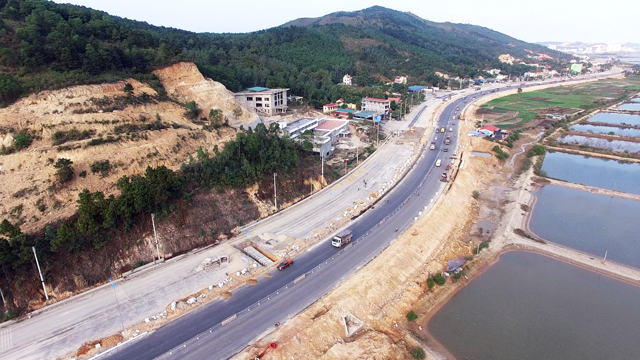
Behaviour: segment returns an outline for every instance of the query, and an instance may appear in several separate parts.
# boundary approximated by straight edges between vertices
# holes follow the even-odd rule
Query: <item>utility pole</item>
[[[4,310],[4,314],[7,314],[8,312],[8,311],[4,295],[2,290],[0,287],[0,294],[2,298]]]
[[[157,257],[158,261],[160,260],[159,247],[158,239],[156,231],[154,217],[155,219],[155,215],[153,212],[151,215],[154,234],[156,247],[157,253]],[[156,260],[154,257],[154,265],[156,264]]]
[[[47,301],[49,300],[48,295],[45,284],[44,280],[39,263],[36,252],[35,246],[32,246],[32,248],[36,262],[39,273],[41,280],[42,285],[44,290],[45,297]]]
[[[277,186],[276,181],[277,173],[274,172],[274,200],[276,213],[278,209],[277,204]]]
[[[356,149],[356,154],[357,164],[359,164],[359,151],[358,153],[359,148],[357,144]]]
[[[321,190],[324,186],[324,154],[322,154],[321,157]]]

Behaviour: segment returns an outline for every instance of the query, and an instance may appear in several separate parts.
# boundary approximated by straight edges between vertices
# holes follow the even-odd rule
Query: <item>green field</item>
[[[560,86],[537,91],[510,95],[490,101],[481,108],[490,109],[496,113],[505,113],[509,111],[519,111],[518,118],[523,118],[518,124],[501,125],[505,128],[522,126],[532,120],[536,115],[532,110],[554,107],[581,109],[591,109],[603,104],[595,101],[607,97],[616,98],[617,102],[632,93],[640,91],[640,78],[628,78],[626,79],[607,79],[585,84],[569,86]]]

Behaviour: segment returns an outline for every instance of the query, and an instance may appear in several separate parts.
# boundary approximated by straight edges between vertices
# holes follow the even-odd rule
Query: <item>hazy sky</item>
[[[570,41],[620,43],[631,42],[640,43],[640,23],[638,16],[640,5],[634,0],[581,1],[553,0],[522,1],[516,0],[411,0],[397,0],[383,3],[363,0],[326,0],[320,1],[298,0],[278,0],[274,1],[256,0],[74,0],[65,1],[55,0],[60,3],[71,3],[105,11],[113,15],[147,22],[152,24],[199,32],[248,32],[270,28],[301,17],[318,17],[337,11],[353,11],[376,5],[380,5],[401,11],[409,11],[425,19],[440,22],[466,23],[484,26],[528,42],[549,41]]]

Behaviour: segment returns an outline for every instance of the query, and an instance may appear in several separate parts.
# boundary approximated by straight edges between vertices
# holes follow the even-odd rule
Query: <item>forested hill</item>
[[[429,22],[411,14],[375,7],[352,13],[335,13],[322,18],[297,20],[284,26],[247,34],[198,34],[115,17],[102,12],[78,6],[58,4],[43,0],[0,0],[0,106],[5,105],[29,93],[79,84],[105,82],[132,76],[159,88],[151,73],[153,69],[180,61],[194,61],[206,76],[221,82],[233,91],[252,86],[289,87],[293,93],[308,98],[313,106],[341,97],[354,99],[361,95],[375,95],[375,89],[354,90],[336,86],[346,72],[352,74],[359,85],[369,86],[397,75],[410,75],[413,83],[436,84],[439,80],[433,73],[439,71],[456,76],[473,76],[486,67],[497,67],[508,71],[522,71],[498,62],[498,55],[506,52],[523,59],[527,54],[526,49],[545,52],[555,57],[560,54],[537,45],[525,43],[479,26]]]

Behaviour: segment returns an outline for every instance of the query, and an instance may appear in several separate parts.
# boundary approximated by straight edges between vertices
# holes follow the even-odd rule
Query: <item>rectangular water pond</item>
[[[614,140],[599,138],[576,135],[566,135],[556,141],[570,144],[587,145],[589,146],[623,152],[640,152],[640,143],[621,140]]]
[[[535,193],[536,202],[532,211],[529,227],[532,232],[544,239],[591,254],[598,258],[603,258],[608,251],[607,259],[640,268],[640,202],[631,200],[617,198],[566,188],[554,186],[544,186]]]
[[[509,252],[501,256],[498,262],[455,294],[428,322],[428,331],[459,360],[469,359],[478,360],[522,360],[561,359],[565,360],[640,359],[640,305],[640,288],[534,253],[520,252]]]
[[[569,129],[575,131],[596,133],[605,134],[610,134],[622,136],[633,137],[640,137],[640,129],[628,128],[623,128],[612,126],[599,126],[584,124],[577,124],[570,127]]]
[[[619,106],[617,109],[622,110],[629,110],[640,111],[640,104],[636,103],[627,103]]]
[[[546,172],[549,177],[570,182],[592,186],[629,193],[640,195],[640,164],[636,163],[622,163],[612,160],[596,158],[558,152],[548,152],[545,157],[542,170]]]
[[[597,122],[611,124],[619,124],[640,125],[640,115],[624,114],[601,112],[588,119],[589,122]]]

